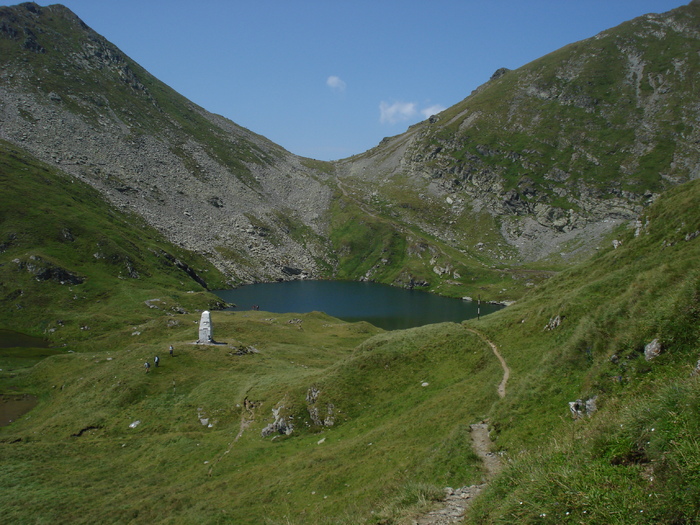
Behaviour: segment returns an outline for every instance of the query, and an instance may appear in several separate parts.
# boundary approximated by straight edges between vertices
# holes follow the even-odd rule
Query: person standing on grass
[[[144,364],[145,370],[146,368],[146,373],[148,373],[150,369],[150,364],[147,360]]]
[[[155,356],[154,361],[156,367],[160,366],[159,365],[159,357],[157,356]]]
[[[172,345],[171,344],[169,347],[169,353],[172,358],[174,351],[174,349]]]

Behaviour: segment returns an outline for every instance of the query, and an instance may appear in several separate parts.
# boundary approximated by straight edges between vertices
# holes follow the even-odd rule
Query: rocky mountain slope
[[[698,53],[700,1],[670,12],[643,16],[580,42],[574,43],[513,71],[501,69],[463,101],[400,135],[389,139],[363,155],[341,162],[344,177],[379,183],[378,194],[389,199],[401,219],[409,223],[426,224],[422,211],[390,195],[399,183],[408,183],[427,200],[432,195],[440,200],[447,220],[425,228],[444,239],[468,240],[450,222],[483,211],[498,219],[502,239],[524,260],[533,260],[593,243],[619,223],[632,220],[665,189],[700,176],[700,157],[696,82],[700,64]],[[499,257],[507,253],[497,242],[484,247]]]
[[[574,43],[513,71],[501,70],[459,104],[362,154],[332,164],[300,158],[254,133],[197,106],[157,80],[64,7],[27,3],[0,9],[0,137],[99,189],[115,206],[137,212],[172,241],[206,256],[235,283],[314,276],[371,279],[403,286],[422,286],[455,296],[483,292],[500,299],[516,297],[547,274],[532,272],[532,267],[556,269],[591,252],[618,225],[633,221],[664,189],[697,177],[700,172],[697,90],[700,2],[664,14],[644,16],[581,42]]]
[[[39,158],[98,188],[116,206],[140,213],[147,221],[180,245],[205,255],[237,280],[282,278],[286,266],[316,270],[316,257],[324,258],[324,229],[319,211],[327,208],[331,192],[321,182],[326,175],[303,166],[302,160],[267,140],[193,104],[151,76],[62,5],[40,7],[32,3],[0,9],[0,138],[22,146]]]

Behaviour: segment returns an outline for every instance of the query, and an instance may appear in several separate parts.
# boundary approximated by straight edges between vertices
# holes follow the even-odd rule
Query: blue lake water
[[[226,301],[235,304],[233,311],[248,311],[256,304],[260,310],[276,313],[304,313],[320,311],[349,322],[366,321],[385,330],[401,329],[441,322],[458,322],[477,317],[477,303],[444,297],[417,290],[408,290],[375,283],[347,281],[287,281],[289,282],[264,283],[244,286],[230,290],[218,290],[213,292]],[[479,310],[482,317],[503,307],[482,302]]]

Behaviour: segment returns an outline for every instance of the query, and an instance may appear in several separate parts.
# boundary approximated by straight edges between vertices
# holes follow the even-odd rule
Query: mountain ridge
[[[138,212],[176,244],[205,255],[230,277],[231,284],[305,277],[367,279],[403,286],[421,286],[446,295],[489,295],[493,300],[516,299],[525,291],[532,268],[556,270],[595,252],[620,224],[631,223],[664,189],[699,176],[698,116],[689,79],[700,63],[690,51],[700,37],[692,24],[700,18],[700,5],[693,3],[666,13],[644,16],[555,51],[515,70],[500,70],[460,103],[359,155],[331,163],[301,158],[220,116],[209,113],[160,83],[66,8],[28,3],[0,10],[2,52],[0,136],[95,186],[115,205]],[[366,260],[359,265],[353,254],[362,244]],[[514,279],[503,278],[500,270],[513,271]]]

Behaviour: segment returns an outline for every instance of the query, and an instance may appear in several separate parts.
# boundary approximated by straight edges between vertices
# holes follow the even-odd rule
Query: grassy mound
[[[214,312],[216,339],[227,344],[216,346],[193,345],[195,322],[170,329],[157,319],[138,338],[123,334],[121,344],[99,352],[81,352],[47,358],[17,379],[40,397],[39,406],[13,426],[0,429],[0,445],[4,464],[2,505],[8,518],[19,522],[34,519],[69,522],[232,523],[356,523],[371,520],[372,510],[389,517],[440,493],[441,486],[481,482],[480,465],[470,446],[469,423],[481,419],[495,399],[500,370],[484,343],[455,323],[387,333],[364,323],[345,323],[315,312],[297,317],[256,312],[244,313]],[[159,353],[162,365],[146,373],[142,364]],[[287,425],[265,436],[263,430],[281,418]],[[175,357],[166,354],[169,343],[175,345]]]

